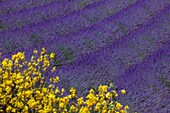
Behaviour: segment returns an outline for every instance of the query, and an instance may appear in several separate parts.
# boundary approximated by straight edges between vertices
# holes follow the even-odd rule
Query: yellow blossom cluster
[[[12,55],[11,60],[6,58],[0,63],[0,112],[14,113],[18,112],[25,113],[92,113],[90,112],[99,113],[127,113],[128,109],[129,109],[128,105],[124,106],[117,101],[116,100],[118,95],[115,90],[108,91],[109,87],[106,85],[100,85],[96,91],[90,89],[89,93],[85,98],[76,96],[76,89],[73,87],[70,88],[68,95],[64,95],[65,89],[63,88],[55,87],[55,83],[59,82],[59,77],[57,76],[54,78],[50,78],[50,84],[47,86],[46,76],[42,76],[43,72],[44,72],[51,66],[50,62],[53,61],[55,54],[51,53],[50,55],[46,54],[45,48],[43,48],[38,58],[38,50],[35,49],[33,52],[34,54],[31,58],[29,63],[26,59],[24,52],[19,52],[16,54]],[[122,89],[121,92],[123,95],[126,94],[126,90]],[[52,72],[56,71],[56,67],[54,66],[51,71]]]

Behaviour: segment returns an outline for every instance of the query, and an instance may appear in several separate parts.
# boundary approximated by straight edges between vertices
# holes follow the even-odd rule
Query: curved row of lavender
[[[8,57],[18,51],[25,51],[27,57],[30,57],[34,48],[38,48],[39,50],[43,47],[47,48],[47,51],[56,53],[57,55],[55,62],[57,66],[59,66],[56,74],[60,76],[61,80],[60,86],[68,87],[75,86],[78,90],[78,95],[85,95],[90,87],[95,87],[100,84],[106,84],[111,79],[118,88],[126,88],[128,92],[126,97],[120,97],[122,103],[130,105],[132,113],[136,111],[143,113],[147,112],[160,113],[169,112],[170,94],[169,90],[170,88],[170,65],[169,51],[170,45],[170,23],[170,0],[119,0],[115,1],[97,0],[78,0],[68,1],[58,0],[42,1],[38,0],[34,3],[28,2],[25,0],[17,0],[14,2],[7,0],[0,2],[0,47],[2,48],[3,58]]]
[[[2,41],[1,41],[0,45],[6,47],[7,52],[16,50],[17,49],[22,48],[26,48],[31,46],[40,45],[41,47],[41,43],[45,43],[44,42],[48,45],[49,41],[46,40],[52,40],[52,42],[56,42],[54,46],[54,43],[53,46],[50,46],[56,49],[56,44],[59,49],[61,47],[58,47],[61,43],[59,40],[66,42],[65,40],[69,41],[70,44],[75,45],[74,40],[79,41],[79,40],[83,42],[81,43],[85,43],[85,47],[87,44],[87,48],[88,46],[89,39],[85,39],[84,37],[79,37],[75,36],[73,37],[74,39],[69,40],[67,36],[66,37],[64,41],[63,38],[64,37],[56,37],[57,34],[55,33],[57,28],[58,29],[61,30],[57,26],[55,30],[52,25],[54,25],[58,26],[57,22],[58,23],[62,25],[59,26],[63,26],[63,22],[56,20],[55,25],[53,19],[52,22],[45,22],[41,24],[34,26],[36,25],[29,26],[31,25],[26,26],[25,28],[13,30],[10,30],[3,32],[0,33],[4,40]],[[88,10],[86,10],[85,8],[85,14],[88,14],[92,11],[94,12],[95,11],[90,9],[93,8],[91,9],[98,9],[92,7],[96,6],[100,7],[103,2],[101,0],[99,4],[98,2],[93,5],[87,6]],[[76,21],[73,19],[77,18],[75,13],[72,14],[74,15],[70,17],[65,19],[67,23],[71,21]],[[73,29],[74,27],[74,26],[78,25],[82,22],[77,21],[76,25],[73,22]],[[66,16],[61,16],[60,19],[61,21]],[[118,5],[122,6],[123,2],[121,1]],[[67,25],[71,25],[70,24],[66,24],[67,26],[68,28],[66,29],[71,28]],[[106,10],[106,6],[104,4],[104,9]],[[79,53],[79,50],[78,52],[76,47],[76,53]],[[94,17],[98,17],[98,15],[94,15]],[[9,46],[11,42],[11,46],[9,48],[8,44]],[[7,39],[8,41],[8,43],[4,43],[6,42]],[[77,12],[79,17],[79,11]],[[105,13],[111,14],[106,11],[106,12]],[[92,25],[93,24],[89,24],[87,27],[90,25]],[[62,42],[62,45],[66,45],[64,44]],[[69,45],[67,44],[66,46],[71,46]],[[100,10],[99,11],[97,10],[96,12],[99,12]],[[109,11],[109,7],[107,8]],[[104,3],[108,6],[107,4],[109,4]],[[83,22],[83,23],[87,24],[84,22]],[[73,34],[75,34],[74,31]],[[56,38],[55,39],[55,40],[52,39]],[[14,39],[15,41],[15,42],[13,41]],[[68,19],[69,21],[66,20]],[[46,38],[49,37],[51,38]],[[70,43],[71,42],[73,42],[73,43]],[[65,47],[68,48],[70,47]],[[109,6],[111,7],[111,5]],[[90,6],[91,8],[89,8]],[[88,11],[88,13],[86,12]],[[78,29],[77,27],[76,29]],[[71,49],[73,49],[72,47]],[[78,40],[77,39],[78,37]],[[11,39],[13,40],[10,40]],[[7,44],[7,47],[6,46]]]
[[[17,12],[8,13],[1,16],[0,17],[1,18],[0,21],[3,23],[0,23],[4,26],[5,30],[12,29],[20,28],[25,26],[32,25],[30,26],[35,26],[36,24],[40,24],[40,23],[44,24],[44,21],[53,21],[58,19],[58,17],[63,16],[67,16],[67,17],[73,13],[74,13],[87,6],[93,5],[92,4],[97,2],[99,0],[92,0],[89,2],[82,2],[82,4],[79,3],[79,0],[75,0],[75,1],[67,3],[68,2],[53,2],[49,4],[37,7],[30,8],[25,10],[21,10]],[[102,3],[100,2],[99,2],[100,4]]]
[[[45,4],[50,4],[56,2],[63,2],[63,0],[35,0],[37,1],[29,0],[30,1],[26,0],[17,0],[13,1],[9,0],[1,0],[0,3],[1,10],[0,11],[0,15],[4,15],[5,14],[14,12],[24,10],[35,7],[42,6],[47,5]],[[68,0],[64,1],[67,2],[67,1]]]
[[[62,81],[62,85],[66,84],[67,88],[69,84],[71,87],[72,85],[76,86],[82,94],[86,93],[88,88],[92,86],[95,87],[101,83],[105,83],[110,80],[113,80],[119,89],[124,88],[128,89],[128,104],[131,104],[131,107],[136,108],[136,110],[142,113],[149,112],[156,112],[160,113],[163,112],[167,112],[169,107],[168,103],[170,100],[169,96],[170,92],[168,91],[170,87],[169,85],[170,81],[170,75],[169,71],[170,71],[169,65],[170,61],[169,53],[170,43],[170,35],[168,27],[170,27],[168,19],[170,16],[170,14],[167,9],[166,13],[158,15],[161,18],[158,18],[150,24],[144,26],[132,33],[127,36],[122,37],[121,39],[114,42],[110,44],[110,45],[90,54],[85,55],[80,59],[71,65],[65,66],[61,68],[58,68],[58,75],[62,75],[61,77]],[[163,62],[166,64],[155,65],[154,62],[159,61],[159,53],[161,57],[165,56],[165,60],[159,62]],[[153,88],[161,89],[161,91],[154,92]],[[156,95],[159,101],[157,103],[157,99],[152,100],[153,96],[152,93],[156,99]],[[143,85],[150,87],[143,87],[143,89],[139,89]],[[123,98],[121,97],[124,103],[123,99],[126,99],[127,97]],[[69,83],[64,83],[65,80]],[[146,92],[150,94],[145,95]],[[149,63],[153,61],[153,63],[153,64]],[[149,67],[152,67],[148,71]],[[134,69],[138,67],[138,70]],[[154,56],[154,60],[153,57],[150,56]],[[157,84],[161,84],[160,86]],[[148,103],[146,102],[151,101]],[[165,101],[162,103],[160,102]],[[142,102],[139,101],[142,100]]]
[[[99,46],[103,46],[106,43],[118,38],[119,37],[128,33],[128,31],[136,29],[139,25],[140,24],[144,24],[143,22],[139,22],[142,18],[143,15],[143,20],[147,21],[153,17],[154,16],[149,13],[148,14],[148,10],[145,10],[142,6],[146,7],[146,3],[145,3],[139,1],[138,3],[134,4],[134,7],[130,8],[129,7],[118,13],[101,21],[100,21],[94,25],[93,24],[86,25],[88,26],[83,29],[78,30],[75,30],[81,28],[80,24],[85,24],[89,23],[87,21],[83,22],[84,21],[81,22],[77,21],[76,25],[75,23],[72,22],[72,21],[76,21],[76,15],[71,16],[73,17],[67,18],[65,19],[70,21],[66,22],[71,22],[71,24],[64,24],[68,26],[65,28],[59,29],[59,25],[63,27],[63,22],[56,20],[55,24],[54,24],[53,20],[50,25],[50,22],[46,22],[37,26],[35,26],[35,25],[31,27],[29,26],[25,28],[0,33],[3,38],[4,38],[4,41],[16,37],[15,42],[13,49],[10,51],[14,51],[17,48],[17,49],[20,47],[21,48],[29,47],[35,45],[37,45],[43,42],[50,43],[49,40],[55,43],[52,48],[56,48],[55,44],[56,45],[60,45],[60,44],[69,46],[74,52],[75,49],[72,48],[76,48],[76,53],[76,54],[80,54],[80,52],[91,50],[98,48],[100,48],[96,46],[96,42]],[[143,10],[142,17],[135,22],[128,22],[132,24],[130,27],[131,29],[128,30],[128,26],[123,22],[118,22],[123,18],[127,18],[126,21],[131,21],[131,19],[128,20],[128,18],[125,16],[128,15],[130,16],[135,14],[131,13],[136,8],[135,13],[136,11],[136,17],[139,17],[141,12],[139,11]],[[63,37],[59,36],[55,36],[57,35],[57,29],[61,32],[62,29],[65,30],[69,29],[71,30],[73,29],[74,31]],[[163,7],[159,4],[156,6],[161,6],[157,8],[157,10],[155,9],[153,13],[157,11],[161,8]],[[8,45],[9,45],[7,42],[7,44],[2,41],[3,45],[3,46]],[[129,10],[126,15],[125,14],[127,10]],[[76,26],[79,25],[80,27],[74,27],[74,26]],[[71,25],[73,23],[73,25],[73,27],[70,27]],[[67,34],[64,30],[63,32],[63,33]],[[147,17],[149,19],[144,19]],[[8,43],[13,43],[12,41]],[[83,47],[79,45],[84,45]],[[57,25],[55,26],[51,26],[53,25]],[[102,25],[106,25],[105,27]],[[17,45],[19,47],[15,47]],[[25,45],[24,47],[21,45]],[[63,18],[60,19],[63,20]],[[147,6],[150,7],[152,6]],[[80,20],[82,19],[77,19]],[[110,28],[108,27],[111,26]],[[102,28],[104,29],[99,29]],[[49,37],[51,38],[46,38]],[[100,38],[95,38],[98,37]],[[101,38],[104,37],[106,38]]]

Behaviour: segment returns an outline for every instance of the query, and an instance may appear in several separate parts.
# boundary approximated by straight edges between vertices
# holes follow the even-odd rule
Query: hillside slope
[[[2,0],[0,3],[0,46],[2,54],[2,58],[9,57],[13,54],[19,51],[25,51],[27,58],[31,56],[35,47],[39,50],[44,47],[50,52],[55,52],[56,56],[55,63],[58,67],[56,73],[51,76],[59,75],[61,79],[61,83],[60,86],[64,86],[67,89],[74,85],[78,90],[78,95],[85,95],[89,88],[98,86],[100,84],[107,84],[111,79],[118,88],[118,89],[127,88],[127,95],[119,97],[121,103],[130,105],[131,113],[136,111],[140,113],[168,113],[170,106],[170,47],[170,0],[116,0],[112,1],[102,0],[41,0],[34,1],[20,0],[11,1],[9,0]]]

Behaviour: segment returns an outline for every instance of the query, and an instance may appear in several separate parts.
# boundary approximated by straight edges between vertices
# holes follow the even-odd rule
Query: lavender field
[[[57,71],[52,76],[58,75],[62,81],[58,85],[69,89],[72,85],[77,89],[78,95],[83,96],[88,92],[89,88],[96,87],[101,84],[108,84],[111,80],[118,89],[126,88],[127,92],[125,96],[119,96],[120,103],[129,105],[130,109],[130,113],[138,112],[139,113],[170,113],[170,0],[33,0],[0,0],[0,51],[2,54],[2,58],[10,58],[12,54],[16,53],[19,51],[24,51],[27,58],[30,58],[34,49],[41,50],[42,46],[46,48],[47,52],[54,52],[56,55],[54,62],[57,67]]]

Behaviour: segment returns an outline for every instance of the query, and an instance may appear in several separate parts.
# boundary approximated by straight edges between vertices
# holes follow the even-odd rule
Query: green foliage
[[[61,50],[66,60],[71,61],[72,61],[74,57],[73,52],[73,50],[71,48],[63,46],[64,45],[60,45],[58,46],[59,50]]]
[[[7,26],[1,22],[0,23],[0,30],[3,30],[7,28]],[[0,2],[1,2],[1,1],[0,0]]]
[[[38,34],[34,33],[31,35],[31,40],[34,44],[38,44],[42,43],[42,41],[40,37],[39,38]]]
[[[20,47],[18,42],[14,40],[7,40],[9,41],[5,41],[3,44],[4,46],[4,50],[6,50],[10,52],[11,52]]]
[[[118,23],[119,30],[120,29],[123,33],[124,34],[128,34],[128,28],[127,28],[125,24],[124,26],[124,24],[120,22],[121,23]]]
[[[87,37],[83,38],[83,43],[86,47],[87,48],[91,50],[92,50],[96,48],[96,43],[92,40],[89,38],[85,38]]]
[[[160,76],[160,79],[165,86],[169,88],[170,88],[170,79],[169,81],[167,75],[164,75],[164,74]]]

